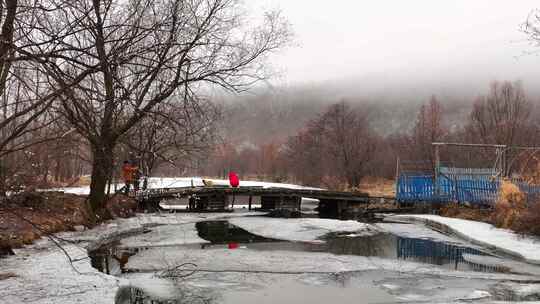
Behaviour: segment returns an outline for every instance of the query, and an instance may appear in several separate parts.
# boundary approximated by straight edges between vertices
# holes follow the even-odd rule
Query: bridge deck
[[[222,187],[185,187],[181,188],[164,188],[141,191],[130,194],[141,203],[144,208],[151,210],[157,210],[161,209],[192,212],[201,212],[210,211],[215,212],[230,211],[235,202],[235,198],[247,197],[248,210],[252,210],[252,199],[258,197],[259,210],[284,210],[296,212],[301,210],[302,198],[318,199],[319,212],[338,218],[355,216],[369,209],[370,203],[387,202],[395,202],[394,197],[371,197],[367,193],[357,192],[345,192],[314,189],[268,188],[258,187],[242,187],[238,188]],[[165,200],[185,199],[185,203],[169,203]]]
[[[371,198],[367,193],[357,192],[346,192],[322,190],[310,189],[271,188],[253,187],[242,187],[238,188],[222,187],[182,187],[180,188],[166,188],[152,189],[136,192],[132,194],[136,199],[140,201],[189,196],[194,194],[198,196],[208,196],[217,194],[226,195],[266,196],[294,196],[317,199],[324,200],[337,200],[361,202],[368,203]]]

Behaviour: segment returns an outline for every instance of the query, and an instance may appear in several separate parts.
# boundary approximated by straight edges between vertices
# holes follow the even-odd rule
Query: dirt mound
[[[89,214],[86,197],[62,192],[25,192],[6,199],[0,203],[0,255],[12,253],[10,248],[17,248],[34,241],[44,235],[64,231],[74,231],[76,226],[92,227],[92,223]],[[114,217],[128,217],[134,215],[137,205],[133,199],[122,195],[115,195],[106,204],[108,212]]]
[[[106,202],[106,207],[110,214],[115,218],[126,218],[134,216],[138,206],[137,202],[133,198],[120,194],[115,194]]]

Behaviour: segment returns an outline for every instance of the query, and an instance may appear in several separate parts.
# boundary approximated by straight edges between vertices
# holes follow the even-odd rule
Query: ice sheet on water
[[[401,274],[399,275],[390,275],[386,278],[376,282],[376,285],[386,290],[391,294],[396,296],[400,300],[406,302],[445,303],[457,302],[466,300],[468,301],[482,299],[490,296],[488,290],[492,282],[486,280],[470,278],[466,280],[450,277],[442,277],[428,274],[424,275]]]
[[[400,260],[348,255],[335,255],[330,253],[314,252],[283,251],[279,250],[273,251],[263,251],[250,249],[248,244],[248,248],[231,250],[224,248],[201,249],[189,248],[153,248],[138,253],[130,258],[125,268],[130,270],[151,271],[166,269],[174,265],[188,262],[196,264],[199,269],[217,271],[248,271],[282,273],[332,273],[375,270],[394,271],[403,273],[430,274],[445,276],[467,278],[512,279],[520,280],[533,278],[529,276],[494,273],[470,272],[449,270],[433,265]]]
[[[149,232],[125,238],[121,240],[121,246],[128,247],[146,247],[167,246],[171,246],[191,244],[198,244],[209,243],[209,242],[199,237],[194,223],[187,223],[189,224],[169,225],[159,226],[150,228]]]
[[[292,241],[296,241],[311,242],[316,241],[323,242],[319,239],[328,233],[337,232],[353,232],[357,235],[368,235],[380,232],[371,225],[354,221],[344,221],[329,219],[308,218],[292,219],[257,217],[246,217],[244,218],[231,218],[229,222],[253,234],[259,235],[268,238]]]
[[[168,299],[178,294],[179,290],[174,281],[157,277],[153,274],[146,273],[148,274],[133,274],[129,276],[129,280],[128,280],[120,287],[129,287],[138,289],[142,291],[147,295],[155,299]]]
[[[398,236],[406,238],[429,239],[435,241],[443,242],[462,245],[470,245],[454,237],[448,236],[438,232],[432,230],[422,225],[411,224],[391,223],[377,223],[373,225],[380,230],[386,232],[391,233]]]

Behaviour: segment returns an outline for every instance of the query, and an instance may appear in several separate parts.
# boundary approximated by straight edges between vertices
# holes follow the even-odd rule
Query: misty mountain
[[[471,82],[467,83],[450,80],[418,83],[414,81],[403,82],[386,78],[380,75],[374,75],[353,81],[329,82],[324,85],[320,83],[291,86],[257,88],[247,93],[234,97],[230,96],[222,97],[219,102],[223,106],[224,116],[223,137],[230,142],[256,145],[273,141],[281,141],[294,134],[310,120],[315,118],[331,104],[345,100],[355,106],[367,108],[373,128],[382,136],[394,133],[405,133],[411,130],[414,124],[419,107],[434,94],[443,106],[444,122],[448,127],[457,128],[463,125],[467,119],[475,98],[488,92],[489,82],[482,85]],[[530,94],[536,91],[524,84],[530,100],[537,104],[539,93]]]

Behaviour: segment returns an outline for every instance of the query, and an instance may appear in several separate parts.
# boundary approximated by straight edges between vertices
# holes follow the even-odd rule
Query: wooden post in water
[[[248,210],[251,211],[252,209],[252,195],[249,196],[248,205]]]

